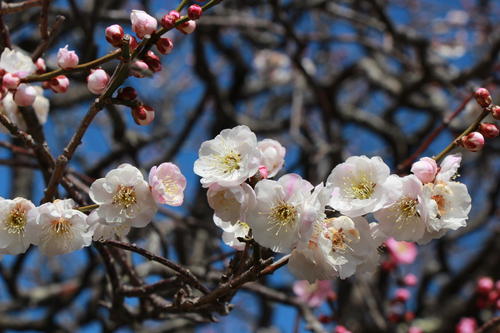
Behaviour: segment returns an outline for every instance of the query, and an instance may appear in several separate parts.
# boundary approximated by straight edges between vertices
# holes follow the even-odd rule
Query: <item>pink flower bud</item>
[[[337,325],[335,329],[334,333],[353,333],[350,331],[345,327],[341,325]]]
[[[70,83],[68,78],[64,75],[60,75],[48,81],[48,88],[50,88],[53,92],[58,93],[64,93],[66,92],[68,88]]]
[[[198,19],[201,17],[203,9],[198,5],[194,4],[188,7],[188,15],[189,19],[194,20]]]
[[[494,105],[493,107],[492,105],[491,111],[492,115],[495,119],[500,120],[500,106],[496,105]]]
[[[410,328],[409,326],[408,333],[424,333],[424,331],[418,327],[414,326],[411,326]]]
[[[487,89],[483,88],[479,88],[475,91],[474,96],[478,104],[482,107],[487,107],[492,103],[492,99],[490,93]]]
[[[180,19],[181,16],[179,12],[175,10],[172,10],[167,14],[170,15],[176,20]]]
[[[476,330],[477,326],[476,320],[474,318],[470,318],[464,317],[463,319],[462,317],[456,327],[455,332],[458,333],[472,333]]]
[[[134,62],[132,67],[131,68],[131,73],[134,77],[141,78],[145,77],[148,72],[149,72],[149,67],[147,63],[141,60],[138,60]]]
[[[476,286],[476,291],[481,294],[486,294],[492,290],[494,286],[494,281],[489,277],[482,277],[478,279]]]
[[[132,115],[135,122],[139,125],[147,125],[151,123],[154,119],[155,115],[155,110],[150,107],[145,105],[141,105],[141,106],[134,107],[132,110]]]
[[[108,74],[102,69],[96,69],[91,71],[91,73],[87,78],[87,86],[90,92],[94,94],[99,95],[103,92],[104,92],[109,82],[110,78]]]
[[[36,73],[38,74],[42,74],[46,72],[46,66],[45,62],[43,58],[38,58],[35,63],[37,69]]]
[[[266,166],[260,166],[258,170],[259,170],[260,176],[264,179],[268,178],[269,172],[268,174],[268,170]]]
[[[484,138],[482,134],[478,132],[472,132],[466,136],[462,137],[461,142],[464,148],[465,148],[470,151],[475,152],[476,152],[482,149],[485,143]]]
[[[68,46],[67,44],[64,48],[60,48],[57,54],[57,62],[59,67],[63,69],[69,69],[73,68],[77,66],[79,62],[79,58],[75,52],[76,51],[68,51]]]
[[[172,40],[169,38],[161,38],[157,41],[156,45],[158,50],[161,54],[170,54],[174,46]]]
[[[192,20],[190,20],[176,27],[178,30],[185,34],[189,34],[193,32],[196,28],[196,22]]]
[[[15,103],[19,106],[29,106],[33,104],[36,98],[37,94],[37,92],[35,88],[29,85],[22,83],[24,84],[20,84],[14,94],[14,99]]]
[[[128,36],[130,37],[129,46],[131,52],[132,50],[132,52],[136,50],[138,46],[138,44],[137,39],[133,36]]]
[[[105,37],[108,42],[112,45],[116,47],[120,47],[121,46],[121,42],[124,36],[124,32],[123,28],[119,25],[117,24],[113,24],[115,25],[108,26],[105,31]]]
[[[8,89],[15,89],[19,86],[20,82],[20,78],[16,75],[11,73],[6,73],[3,77],[2,82],[3,80],[3,85]]]
[[[433,181],[437,173],[438,169],[437,163],[433,158],[423,157],[418,161],[414,163],[411,168],[411,172],[423,183],[428,183]]]
[[[496,124],[490,123],[481,123],[479,126],[479,131],[484,137],[489,138],[494,138],[498,136],[499,134],[499,130]]]
[[[394,301],[399,302],[406,302],[410,297],[410,293],[408,289],[402,288],[398,288],[395,292]]]
[[[160,22],[161,26],[165,28],[166,29],[172,29],[175,25],[175,23],[180,16],[181,15],[176,16],[169,13],[163,16]]]
[[[148,51],[146,55],[144,56],[143,60],[148,66],[150,70],[154,72],[158,72],[162,70],[162,66],[160,58],[156,55],[155,55],[153,51]]]
[[[118,91],[117,98],[123,100],[132,100],[136,99],[137,95],[137,93],[135,89],[131,87],[125,87],[123,88],[122,88]]]
[[[157,27],[157,20],[145,12],[140,10],[132,10],[130,17],[132,25],[132,30],[136,33],[137,37],[141,39],[145,37],[146,35],[150,35],[154,33]]]
[[[410,273],[410,274],[405,275],[403,279],[403,283],[407,286],[414,286],[418,283],[418,279],[415,275]]]

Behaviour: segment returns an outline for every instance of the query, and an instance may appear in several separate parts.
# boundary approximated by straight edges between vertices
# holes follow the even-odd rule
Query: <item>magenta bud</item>
[[[137,93],[135,89],[131,87],[123,87],[125,88],[121,88],[118,92],[117,97],[118,98],[122,100],[132,100],[136,99],[137,95]]]
[[[491,111],[492,115],[495,119],[500,120],[500,106],[496,105],[494,105],[493,107],[492,105]]]
[[[174,46],[172,40],[169,38],[165,38],[165,37],[159,39],[156,44],[158,51],[162,54],[170,54]]]
[[[463,137],[462,136],[461,142],[462,146],[468,150],[474,152],[476,152],[482,149],[484,145],[484,138],[482,134],[478,132],[473,132]]]
[[[194,4],[188,7],[188,15],[189,19],[194,20],[198,19],[201,17],[203,9],[198,5]]]
[[[176,20],[178,20],[181,16],[179,12],[175,10],[172,10],[167,14],[170,15]]]
[[[158,72],[162,70],[162,65],[159,57],[156,55],[151,50],[147,52],[146,56],[144,56],[143,60],[148,66],[150,70],[154,72]]]
[[[488,107],[492,102],[492,98],[489,91],[487,89],[483,88],[479,88],[475,91],[474,96],[478,104],[482,107]]]
[[[479,126],[479,131],[484,137],[489,138],[494,138],[498,136],[499,134],[499,129],[496,124],[492,123],[481,123]]]
[[[108,42],[112,45],[116,47],[120,47],[121,46],[121,42],[124,36],[124,32],[123,28],[119,25],[117,24],[113,24],[115,25],[108,26],[105,31],[105,37]]]

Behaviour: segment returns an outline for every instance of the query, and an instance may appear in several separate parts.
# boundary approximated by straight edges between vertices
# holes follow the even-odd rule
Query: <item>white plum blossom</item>
[[[194,172],[201,177],[201,183],[205,187],[215,184],[226,187],[237,186],[256,173],[259,166],[260,156],[260,152],[257,148],[257,140],[255,135],[246,125],[241,125],[230,129],[225,129],[213,139],[208,141],[203,142],[199,150],[199,157],[194,164]]]
[[[5,48],[0,57],[0,68],[4,70],[9,73],[14,74],[19,77],[22,78],[33,73],[37,70],[36,66],[28,55],[26,55],[22,52],[13,49]]]
[[[247,212],[249,208],[254,206],[256,201],[255,193],[251,186],[245,183],[241,184],[242,185],[231,187],[222,187],[216,184],[210,186],[207,192],[207,196],[208,202],[211,208],[214,209],[214,221],[222,228],[223,223],[231,225],[234,225],[239,222],[246,222],[247,218]]]
[[[327,180],[327,186],[332,186],[333,190],[329,205],[336,210],[340,211],[344,215],[354,217],[377,211],[390,205],[400,196],[400,185],[395,175],[390,176],[390,172],[389,168],[380,157],[353,156],[348,158],[345,162],[338,165],[333,169]]]
[[[89,230],[93,233],[92,240],[99,241],[113,239],[117,238],[119,239],[125,237],[129,232],[131,228],[131,221],[126,221],[123,223],[106,223],[94,210],[87,218],[87,223],[89,226]]]
[[[158,167],[154,166],[151,169],[149,175],[149,184],[151,187],[151,191],[154,198],[158,203],[165,204],[172,206],[179,206],[183,203],[184,197],[184,192],[186,185],[186,179],[178,167],[172,163],[161,163]]]
[[[303,204],[311,194],[313,187],[309,182],[303,179],[298,174],[288,174],[283,176],[277,181],[264,179],[257,183],[255,187],[256,197],[257,201],[255,206],[249,210],[248,215],[247,222],[251,228],[253,237],[260,245],[271,248],[274,252],[289,252],[296,244],[298,240],[302,225]]]
[[[28,213],[35,208],[34,204],[30,201],[19,197],[12,200],[0,198],[0,253],[5,254],[18,254],[26,252],[30,244],[30,241],[28,235],[33,232],[32,223],[28,223]]]
[[[130,164],[122,164],[119,167],[108,172],[104,178],[97,179],[90,187],[89,194],[92,200],[100,206],[96,210],[96,214],[107,223],[117,223],[122,224],[130,222],[132,227],[144,227],[149,223],[157,211],[157,207],[148,185],[140,171]]]
[[[260,165],[265,167],[267,171],[267,177],[272,177],[276,175],[283,166],[284,162],[284,158],[286,153],[286,149],[277,141],[272,139],[265,139],[258,142],[258,148],[261,153],[261,158]]]
[[[53,202],[46,203],[32,210],[28,214],[28,223],[33,223],[33,232],[29,233],[30,242],[35,245],[38,245],[41,253],[48,256],[64,254],[69,253],[90,245],[92,240],[92,234],[86,221],[87,216],[83,213],[75,209],[75,202],[70,198],[65,200],[57,200]]]
[[[314,224],[312,234],[309,240],[301,241],[291,255],[288,268],[297,278],[307,280],[312,283],[317,280],[328,280],[338,277],[344,279],[352,275],[357,271],[367,272],[371,267],[375,266],[378,260],[377,248],[378,244],[372,236],[372,230],[366,219],[360,217],[352,219],[346,216],[342,216],[335,218],[329,218]]]
[[[436,182],[444,181],[446,182],[454,179],[457,175],[458,169],[459,169],[462,157],[461,154],[453,154],[445,157],[440,164],[439,171],[436,176]]]
[[[11,122],[21,129],[25,131],[27,128],[24,119],[18,106],[14,100],[14,95],[9,91],[5,96],[0,103],[0,112],[8,117]],[[36,92],[36,96],[32,106],[40,124],[44,124],[47,120],[49,109],[49,100],[43,96],[43,89],[38,86],[32,86]],[[3,125],[0,125],[0,131],[7,132],[7,131]]]
[[[399,241],[417,241],[421,239],[426,229],[429,217],[435,217],[437,213],[437,207],[429,202],[429,198],[426,198],[423,193],[423,185],[419,179],[414,175],[410,175],[399,179],[402,190],[401,197],[395,203],[374,213],[375,218],[379,221],[381,231],[387,235]]]
[[[242,251],[245,247],[245,243],[238,240],[238,238],[243,238],[247,236],[249,232],[250,228],[248,224],[242,221],[230,226],[226,226],[226,228],[223,228],[222,240],[223,240],[225,244],[235,249],[235,250]]]

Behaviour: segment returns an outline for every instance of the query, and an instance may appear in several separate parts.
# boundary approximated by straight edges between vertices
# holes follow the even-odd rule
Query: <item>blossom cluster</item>
[[[288,267],[298,278],[313,282],[317,280],[328,280],[337,277],[346,278],[357,272],[372,272],[377,265],[379,254],[377,250],[385,240],[425,243],[442,236],[448,231],[465,226],[471,206],[471,200],[466,186],[455,179],[462,159],[459,154],[449,155],[438,166],[435,160],[425,157],[413,164],[410,175],[402,176],[391,174],[389,168],[380,157],[352,156],[332,170],[326,181],[315,186],[297,174],[287,174],[272,180],[284,165],[285,148],[277,141],[270,139],[258,141],[256,135],[245,125],[225,129],[213,139],[203,143],[199,150],[199,156],[194,165],[194,172],[201,177],[201,185],[207,188],[208,203],[214,211],[214,223],[223,230],[223,241],[240,251],[245,245],[243,237],[252,237],[259,244],[280,253],[291,253]]]
[[[140,170],[129,164],[123,164],[107,173],[105,177],[96,180],[90,187],[89,195],[96,205],[90,207],[95,209],[87,216],[84,212],[86,207],[78,208],[72,199],[58,200],[45,203],[37,207],[29,200],[22,198],[8,199],[0,198],[0,254],[17,254],[24,253],[31,244],[38,246],[41,253],[50,256],[68,253],[90,245],[93,240],[104,240],[125,237],[132,227],[141,228],[146,226],[154,216],[157,211],[157,203],[178,206],[182,204],[186,180],[176,165],[172,163],[163,163],[150,169],[148,183],[144,178]]]

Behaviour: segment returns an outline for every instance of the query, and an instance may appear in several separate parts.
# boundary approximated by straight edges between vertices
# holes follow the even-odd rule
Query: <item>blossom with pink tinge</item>
[[[157,26],[157,20],[145,12],[140,10],[132,10],[130,17],[132,25],[132,29],[138,37],[142,39],[147,35],[151,35],[156,30]]]
[[[438,171],[438,167],[436,162],[434,159],[427,157],[423,157],[418,161],[413,164],[411,168],[411,172],[416,175],[419,180],[423,183],[428,183],[433,181]]]
[[[267,167],[268,176],[265,178],[275,176],[283,166],[284,162],[284,158],[286,153],[286,149],[277,141],[272,139],[265,139],[258,142],[257,146],[261,153],[261,165]]]
[[[190,34],[195,31],[196,27],[196,22],[192,20],[190,20],[176,27],[178,30],[185,34]]]
[[[124,32],[123,28],[119,25],[117,24],[113,24],[115,25],[108,26],[105,31],[105,37],[108,42],[112,45],[116,47],[117,47],[121,46],[121,42],[124,36]]]
[[[392,258],[396,263],[403,264],[410,264],[414,262],[418,253],[417,246],[413,243],[401,241],[400,243],[393,238],[388,238],[385,243],[387,247]]]
[[[38,94],[35,88],[29,85],[23,83],[19,85],[15,93],[14,94],[14,99],[15,103],[19,106],[29,106],[33,104]]]
[[[99,95],[104,92],[109,82],[110,78],[108,74],[102,69],[96,69],[91,71],[91,73],[87,78],[87,86],[90,92],[94,94]]]
[[[418,279],[414,274],[410,273],[406,275],[405,275],[403,279],[403,283],[407,286],[414,286],[418,283]]]
[[[183,202],[184,196],[184,192],[186,185],[186,179],[178,167],[172,163],[167,162],[161,164],[158,166],[153,166],[150,171],[149,176],[149,184],[153,197],[157,203],[166,204],[172,206],[180,206]]]
[[[395,290],[394,301],[399,302],[406,302],[410,297],[410,293],[408,289],[404,288],[399,288]]]
[[[46,67],[45,60],[42,58],[38,58],[35,63],[36,67],[37,68],[36,73],[39,74],[45,73],[46,69]]]
[[[60,75],[54,78],[53,78],[46,82],[48,86],[53,92],[58,93],[62,93],[66,92],[68,88],[70,83],[68,78],[64,75]]]
[[[475,319],[473,318],[467,317],[463,317],[465,318],[461,318],[459,322],[456,326],[455,332],[458,333],[474,333],[477,327],[477,323]]]
[[[4,86],[8,89],[15,89],[19,86],[20,82],[20,78],[16,75],[11,73],[6,73],[5,75],[4,73],[2,80],[3,86]]]
[[[461,138],[461,143],[463,147],[472,152],[476,152],[481,150],[483,147],[485,142],[484,137],[481,133],[477,132],[473,132]]]
[[[491,291],[494,287],[494,280],[489,277],[480,277],[477,282],[476,289],[478,293],[485,294]]]
[[[65,69],[69,69],[73,68],[77,66],[79,62],[79,58],[75,51],[70,51],[68,50],[68,46],[67,44],[64,48],[60,48],[57,54],[57,63],[60,68]]]
[[[336,295],[332,288],[332,280],[319,280],[314,283],[310,283],[306,280],[296,280],[293,285],[293,290],[296,295],[300,301],[305,303],[311,307],[315,307],[319,306],[324,303],[328,299],[332,299],[336,297]]]

